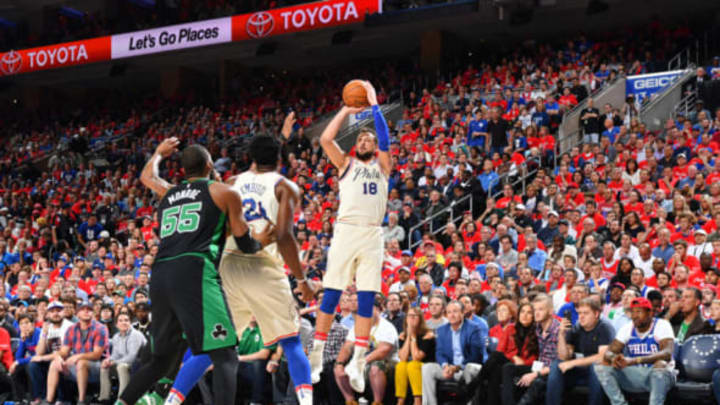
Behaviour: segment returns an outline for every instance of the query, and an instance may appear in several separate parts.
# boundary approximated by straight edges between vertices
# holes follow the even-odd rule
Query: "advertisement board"
[[[233,18],[233,41],[239,41],[262,38],[284,34],[355,23],[364,21],[366,15],[381,12],[382,0],[330,0],[303,4],[288,7],[235,16]]]
[[[230,42],[232,38],[232,17],[225,17],[216,19],[193,22],[121,34],[112,35],[112,59],[117,59],[176,50],[198,47]]]
[[[626,86],[626,95],[634,95],[636,99],[639,103],[643,103],[654,94],[660,91],[669,85],[684,72],[681,70],[676,70],[674,71],[670,71],[655,73],[630,76],[627,77]]]
[[[382,0],[328,0],[228,17],[186,23],[102,37],[0,53],[0,75],[5,76],[36,71],[132,57],[239,41],[258,39],[272,36],[361,22],[365,20],[366,15],[382,12]]]
[[[50,45],[14,51],[13,50],[0,54],[0,75],[4,76],[58,68],[85,64],[110,60],[111,54],[111,41],[110,36]]]

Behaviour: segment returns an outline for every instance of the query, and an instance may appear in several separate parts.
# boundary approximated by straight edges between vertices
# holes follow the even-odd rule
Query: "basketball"
[[[344,86],[342,96],[344,104],[350,107],[364,107],[369,106],[367,98],[367,94],[361,80],[356,79],[349,82]]]

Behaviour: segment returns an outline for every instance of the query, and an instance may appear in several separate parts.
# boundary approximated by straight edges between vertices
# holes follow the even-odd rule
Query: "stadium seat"
[[[712,372],[720,366],[720,336],[716,335],[697,335],[691,337],[681,346],[679,355],[676,361],[681,364],[684,370],[684,375],[687,380],[698,382],[711,382]]]

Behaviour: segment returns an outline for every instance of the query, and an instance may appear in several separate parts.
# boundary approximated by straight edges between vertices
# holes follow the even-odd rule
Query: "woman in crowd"
[[[404,331],[399,337],[399,344],[400,348],[398,354],[400,361],[396,366],[395,373],[395,388],[398,405],[404,405],[407,397],[407,387],[409,380],[412,391],[414,405],[422,405],[422,376],[421,372],[423,363],[435,361],[435,337],[432,331],[427,328],[422,311],[417,306],[409,309],[405,320]]]
[[[499,340],[507,328],[515,322],[517,315],[517,305],[512,301],[505,299],[496,303],[496,315],[498,323],[489,330],[489,336]]]
[[[502,366],[511,363],[517,365],[530,367],[537,358],[538,354],[538,344],[535,330],[534,315],[532,305],[526,302],[520,305],[516,322],[512,310],[514,303],[503,300],[498,303],[498,319],[502,317],[501,312],[507,311],[510,318],[500,337],[496,351],[492,353],[484,365],[480,373],[481,380],[487,382],[487,389],[485,390],[486,404],[491,405],[501,405],[501,396],[500,383],[514,384],[512,381],[502,382]],[[501,303],[509,302],[513,305]]]

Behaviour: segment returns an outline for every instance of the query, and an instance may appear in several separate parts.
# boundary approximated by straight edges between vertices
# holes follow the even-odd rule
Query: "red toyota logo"
[[[12,50],[4,54],[0,60],[0,70],[6,75],[11,75],[19,72],[22,66],[22,56],[18,53]]]
[[[262,11],[251,15],[247,21],[246,27],[246,31],[249,36],[253,38],[261,38],[269,35],[273,31],[274,27],[274,18],[270,13]]]

